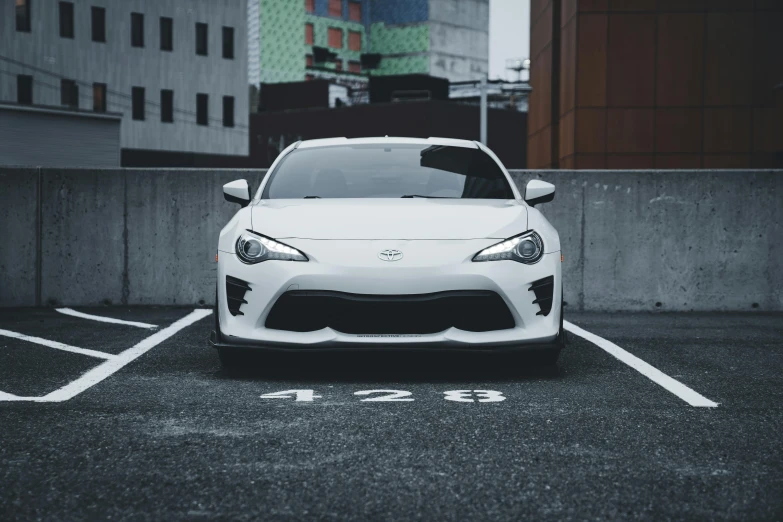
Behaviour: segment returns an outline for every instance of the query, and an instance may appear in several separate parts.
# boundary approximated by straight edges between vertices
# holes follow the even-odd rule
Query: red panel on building
[[[361,73],[361,66],[360,62],[354,61],[350,61],[348,66],[349,68],[349,72],[356,73]]]
[[[349,5],[349,19],[353,21],[361,22],[362,18],[362,7],[360,3],[356,2],[350,1],[348,5]]]
[[[342,0],[329,0],[328,8],[328,12],[329,16],[336,17],[342,17]]]
[[[343,48],[343,30],[341,29],[330,27],[328,30],[328,46],[332,48]]]
[[[306,24],[305,25],[305,43],[309,45],[313,45],[314,43],[314,28],[313,24],[309,23],[308,23]]]
[[[312,67],[313,65],[313,55],[306,55],[306,67]]]
[[[305,0],[305,8],[306,12],[311,13],[315,12],[315,0]]]
[[[355,51],[361,51],[361,44],[362,42],[361,33],[356,31],[348,31],[348,46],[350,50]]]

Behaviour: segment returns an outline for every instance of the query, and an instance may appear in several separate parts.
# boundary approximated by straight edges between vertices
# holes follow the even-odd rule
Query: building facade
[[[531,57],[528,144],[528,168],[625,169],[671,168],[759,168],[783,166],[783,33],[783,1],[773,0],[531,0]]]
[[[101,0],[62,2],[51,0],[15,0],[0,2],[0,102],[121,115],[120,140],[123,154],[143,151],[242,156],[248,156],[248,127],[247,0]]]
[[[427,74],[446,78],[452,81],[475,80],[488,72],[489,0],[249,0],[249,28],[250,80],[253,84],[303,81],[312,78],[335,78],[346,83],[365,82],[368,75]],[[373,59],[377,60],[376,67],[368,67]],[[329,52],[326,61],[322,49]],[[367,57],[362,61],[362,55],[379,55]]]

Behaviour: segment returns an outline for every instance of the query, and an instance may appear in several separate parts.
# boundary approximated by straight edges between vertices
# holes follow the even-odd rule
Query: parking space
[[[570,323],[627,352],[630,358],[574,334],[556,369],[535,366],[527,357],[394,353],[304,354],[253,357],[240,371],[224,372],[206,341],[212,323],[209,309],[106,307],[75,311],[149,326],[109,323],[50,310],[0,311],[0,329],[108,355],[108,360],[0,334],[0,429],[0,516],[3,520],[113,518],[188,519],[363,520],[652,518],[744,519],[779,518],[783,512],[783,461],[781,453],[783,374],[783,316],[753,314],[569,314]],[[718,407],[694,406],[682,397],[692,397],[634,360],[639,360]],[[64,389],[55,402],[12,401],[6,396],[43,397]]]

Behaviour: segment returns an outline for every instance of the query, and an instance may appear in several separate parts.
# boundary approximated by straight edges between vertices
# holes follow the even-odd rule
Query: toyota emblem
[[[398,261],[403,257],[403,253],[401,251],[394,249],[389,249],[381,251],[378,255],[381,260],[392,262],[390,261]]]

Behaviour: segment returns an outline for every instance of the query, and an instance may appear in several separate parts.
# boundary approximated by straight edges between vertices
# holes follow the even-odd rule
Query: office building
[[[0,102],[28,106],[43,111],[52,108],[88,113],[117,115],[121,118],[120,137],[123,164],[135,164],[146,156],[175,158],[182,158],[191,165],[193,156],[247,157],[248,150],[247,0],[93,0],[89,2],[41,0],[11,0],[0,3]],[[30,134],[19,138],[34,144],[36,130],[28,125]]]

